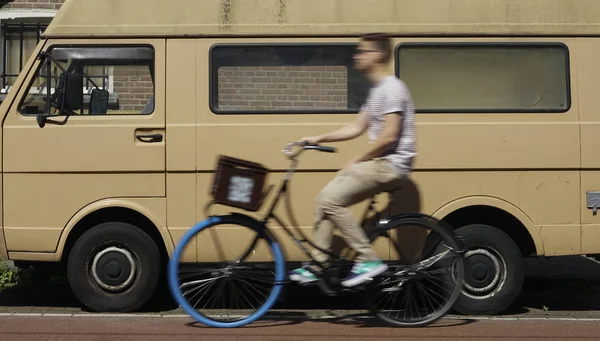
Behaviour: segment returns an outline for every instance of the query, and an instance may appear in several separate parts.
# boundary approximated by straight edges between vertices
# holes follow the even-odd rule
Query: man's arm
[[[361,110],[358,114],[356,120],[337,130],[317,136],[313,137],[308,137],[301,140],[304,141],[308,141],[313,143],[334,142],[350,140],[355,138],[361,135],[367,129],[368,125],[368,117],[366,111]]]
[[[384,126],[382,131],[378,138],[365,153],[361,155],[354,160],[356,162],[366,161],[382,155],[385,150],[392,144],[396,142],[401,132],[402,112],[392,112],[385,115]]]

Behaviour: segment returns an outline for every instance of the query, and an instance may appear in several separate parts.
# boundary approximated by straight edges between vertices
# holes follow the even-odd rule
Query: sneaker
[[[346,287],[352,287],[360,284],[384,272],[388,269],[388,266],[380,260],[376,260],[367,262],[355,263],[352,269],[350,274],[343,280],[341,284]]]
[[[318,280],[318,277],[311,271],[310,271],[308,266],[303,266],[303,267],[293,270],[289,272],[289,276],[290,280],[301,283],[308,283],[313,282]]]

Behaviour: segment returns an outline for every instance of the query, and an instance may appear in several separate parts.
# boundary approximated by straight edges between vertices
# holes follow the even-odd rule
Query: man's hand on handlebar
[[[318,136],[311,136],[307,137],[304,137],[297,142],[305,142],[308,144],[313,145],[317,145],[321,142],[321,138]]]
[[[334,153],[336,152],[336,148],[327,146],[320,146],[304,139],[297,142],[289,143],[283,151],[288,156],[293,158],[297,156],[304,150],[315,150],[323,152]],[[303,148],[298,151],[294,153],[290,149],[295,146],[300,146]]]

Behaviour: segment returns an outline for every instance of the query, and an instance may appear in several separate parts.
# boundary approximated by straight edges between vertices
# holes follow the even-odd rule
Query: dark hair
[[[388,34],[382,33],[368,33],[370,34],[365,34],[360,37],[364,41],[373,42],[375,46],[378,50],[384,54],[382,62],[387,62],[391,58],[392,52],[392,48],[390,38]]]

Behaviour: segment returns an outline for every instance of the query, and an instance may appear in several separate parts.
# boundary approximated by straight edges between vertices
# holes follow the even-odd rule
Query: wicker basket
[[[211,193],[215,203],[217,203],[250,211],[258,211],[262,203],[263,195],[263,189],[268,172],[267,168],[260,164],[227,156],[219,155],[217,165],[213,181]]]

